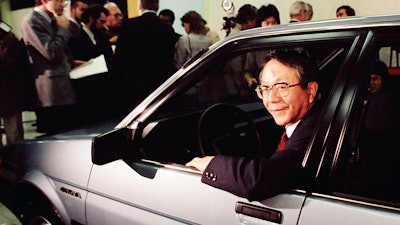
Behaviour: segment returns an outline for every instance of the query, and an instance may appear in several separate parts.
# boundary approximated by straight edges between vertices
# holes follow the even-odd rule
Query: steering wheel
[[[236,106],[224,103],[219,103],[210,107],[203,112],[198,123],[198,135],[199,147],[202,155],[205,156],[220,154],[235,156],[250,156],[255,155],[261,152],[261,140],[257,131],[251,119],[249,119],[246,113]]]

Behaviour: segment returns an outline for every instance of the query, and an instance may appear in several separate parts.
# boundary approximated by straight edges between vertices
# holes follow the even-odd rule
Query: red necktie
[[[288,139],[288,137],[286,133],[286,130],[285,130],[282,135],[281,139],[279,143],[276,151],[282,151],[284,149]]]

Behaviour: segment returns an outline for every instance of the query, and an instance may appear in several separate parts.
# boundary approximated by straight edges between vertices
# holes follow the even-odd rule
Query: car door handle
[[[282,219],[282,213],[279,211],[271,209],[264,207],[254,205],[247,203],[241,202],[237,202],[235,208],[236,213],[238,213],[249,216],[268,221],[281,224]]]

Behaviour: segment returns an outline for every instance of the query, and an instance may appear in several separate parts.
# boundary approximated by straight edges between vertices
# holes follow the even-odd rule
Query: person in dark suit
[[[78,30],[76,35],[71,38],[69,42],[69,47],[72,53],[73,59],[87,61],[100,55],[104,54],[106,60],[109,65],[113,56],[113,52],[105,30],[105,24],[107,20],[108,15],[109,11],[102,6],[98,4],[91,4],[85,11],[82,15],[82,22],[84,26],[79,30]]]
[[[65,5],[64,1],[35,0],[35,7],[33,11],[25,17],[22,23],[22,35],[31,63],[37,95],[35,109],[37,120],[36,119],[38,132],[54,132],[68,128],[73,124],[72,119],[72,111],[73,106],[76,102],[76,94],[69,76],[69,73],[74,62],[68,47],[68,42],[71,36],[69,29],[68,31],[69,20],[63,13]]]
[[[126,113],[132,109],[142,100],[146,97],[171,75],[174,71],[173,60],[175,48],[175,34],[173,28],[160,20],[157,14],[159,4],[159,0],[138,0],[139,17],[132,18],[124,22],[121,28],[115,51],[112,77],[117,79],[117,87],[122,91],[117,99],[121,100],[121,112]]]
[[[70,19],[69,17],[70,22],[68,28],[70,31],[72,35],[75,35],[77,33],[78,33],[82,26],[81,24],[81,20],[83,12],[85,11],[88,6],[87,0],[73,0],[71,1],[70,10]]]
[[[217,188],[225,190],[238,196],[247,198],[251,201],[264,199],[280,193],[298,183],[302,173],[301,163],[304,156],[315,125],[319,116],[320,108],[317,103],[317,93],[318,89],[317,76],[317,69],[314,63],[303,54],[287,51],[268,52],[266,64],[260,75],[260,84],[256,89],[258,95],[262,100],[267,110],[273,117],[277,125],[285,126],[286,146],[283,141],[274,154],[269,158],[258,158],[236,157],[224,155],[208,156],[201,158],[195,158],[185,165],[194,167],[203,172],[202,182]]]
[[[4,131],[6,135],[6,144],[10,144],[24,139],[24,134],[22,118],[23,87],[21,78],[25,76],[24,66],[21,67],[24,61],[23,56],[21,53],[20,43],[16,36],[10,31],[5,31],[0,28],[0,120],[3,119]],[[1,138],[2,132],[0,129],[0,149],[3,145]]]
[[[104,55],[108,68],[110,66],[113,55],[112,47],[105,29],[108,14],[108,10],[99,4],[92,4],[82,13],[82,21],[83,27],[69,40],[69,47],[75,60],[88,61],[101,55]],[[109,89],[109,77],[107,72],[73,80],[74,86],[77,92],[78,101],[76,115],[79,119],[80,123],[89,123],[105,117],[109,115],[111,108],[106,104],[110,104],[111,100],[108,95]]]

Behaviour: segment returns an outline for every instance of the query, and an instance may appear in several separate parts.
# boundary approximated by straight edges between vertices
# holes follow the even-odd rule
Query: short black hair
[[[261,22],[271,16],[274,17],[278,24],[282,23],[280,21],[280,19],[279,12],[276,6],[272,4],[268,4],[267,6],[264,5],[259,8],[257,12],[257,27],[259,27],[261,26]]]
[[[339,7],[338,7],[336,11],[337,14],[341,9],[345,9],[347,16],[355,16],[355,10],[351,7],[348,5],[343,5]]]
[[[86,24],[87,23],[89,22],[90,18],[91,17],[96,20],[96,19],[100,18],[101,13],[103,13],[107,16],[109,15],[109,11],[101,5],[99,4],[90,4],[87,9],[82,13],[82,19],[81,17],[82,22]]]
[[[298,74],[300,83],[302,83],[302,88],[306,88],[309,82],[314,82],[312,81],[318,82],[318,68],[314,60],[307,55],[305,51],[295,50],[291,50],[293,49],[288,50],[284,49],[285,50],[274,50],[267,52],[266,58],[266,62],[267,62],[273,59],[278,61],[288,67],[297,69]]]
[[[255,6],[248,4],[246,4],[239,8],[237,17],[236,18],[236,22],[239,23],[244,23],[248,21],[246,20],[253,20],[257,18],[257,9]]]
[[[389,76],[388,69],[385,63],[381,61],[377,60],[373,65],[371,73],[376,75],[380,76],[383,83],[385,83],[388,79]]]
[[[159,12],[159,16],[161,15],[170,17],[172,21],[170,22],[174,22],[175,20],[175,15],[173,11],[169,9],[164,9]]]

